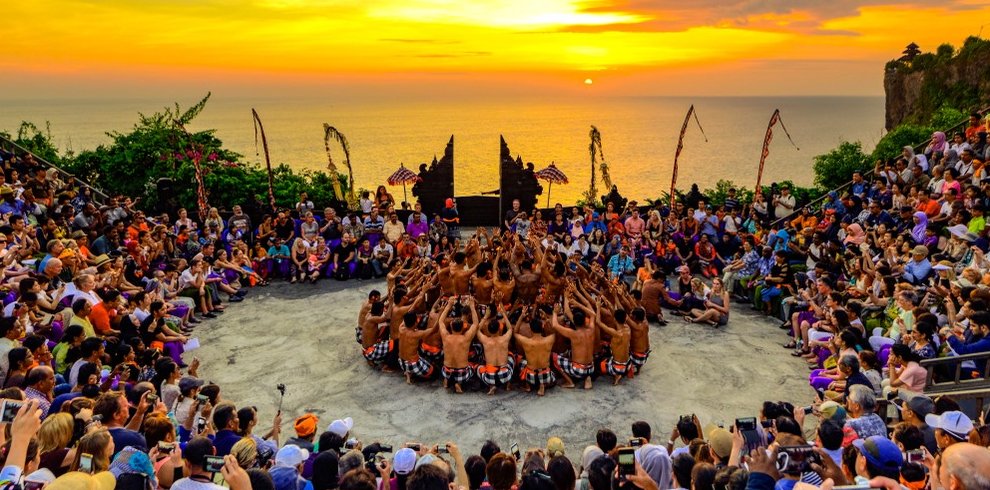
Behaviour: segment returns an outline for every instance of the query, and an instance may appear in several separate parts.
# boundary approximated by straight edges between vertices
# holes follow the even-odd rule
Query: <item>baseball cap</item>
[[[289,444],[282,447],[277,453],[275,459],[275,465],[278,466],[294,467],[306,461],[309,457],[309,452],[305,449],[293,444]]]
[[[340,436],[341,437],[345,437],[349,431],[353,428],[353,420],[349,417],[345,417],[347,418],[334,420],[330,425],[327,430]]]
[[[920,418],[924,419],[930,414],[934,412],[935,407],[932,399],[923,395],[915,395],[906,401],[902,399],[898,398],[894,400],[894,404],[899,410],[903,410],[905,405]]]
[[[191,376],[183,376],[178,382],[178,386],[181,392],[187,392],[195,388],[202,387],[205,383],[205,381],[195,377]]]
[[[307,413],[297,418],[294,423],[294,429],[299,437],[306,437],[315,433],[316,431],[319,419],[315,414]]]
[[[395,455],[393,459],[393,469],[396,474],[401,474],[403,475],[411,473],[415,467],[417,459],[416,452],[410,448],[401,448]]]
[[[903,463],[903,456],[901,451],[895,443],[885,437],[879,436],[871,436],[866,439],[856,439],[853,444],[867,460],[872,465],[883,470],[892,470],[897,471]]]
[[[822,403],[819,407],[819,411],[825,419],[830,419],[838,421],[844,421],[847,414],[844,408],[837,402],[829,400]]]
[[[974,428],[972,421],[968,416],[959,411],[947,411],[940,415],[932,414],[926,415],[924,420],[930,427],[943,430],[956,438],[964,441],[968,440],[968,435]]]
[[[710,447],[715,454],[721,458],[729,456],[732,449],[732,436],[725,428],[717,427],[709,431],[707,435]]]

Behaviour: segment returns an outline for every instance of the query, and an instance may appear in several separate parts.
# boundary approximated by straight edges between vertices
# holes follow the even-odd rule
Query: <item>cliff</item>
[[[985,107],[990,104],[990,41],[972,36],[967,39],[958,51],[948,44],[940,46],[935,53],[921,53],[909,61],[902,59],[889,62],[885,68],[884,85],[886,97],[886,129],[890,130],[902,123],[926,124],[935,110],[945,105],[967,112]]]

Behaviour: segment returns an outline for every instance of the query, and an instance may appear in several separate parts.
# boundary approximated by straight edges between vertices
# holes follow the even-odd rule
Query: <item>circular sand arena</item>
[[[221,385],[223,399],[259,408],[259,433],[267,430],[278,405],[277,383],[287,386],[283,409],[283,441],[293,434],[292,419],[308,411],[319,415],[321,433],[335,418],[352,417],[355,422],[354,434],[366,443],[376,440],[397,446],[412,441],[433,444],[452,440],[474,453],[486,439],[493,439],[505,448],[517,441],[522,448],[543,446],[550,435],[560,436],[568,445],[567,455],[577,456],[599,428],[612,428],[623,441],[635,420],[645,420],[653,426],[656,439],[666,441],[679,415],[696,413],[704,424],[721,421],[731,425],[734,418],[756,415],[763,400],[785,400],[800,404],[811,399],[805,363],[780,347],[786,339],[774,322],[735,304],[729,324],[721,329],[687,323],[674,316],[667,327],[651,326],[652,355],[640,375],[613,387],[610,379],[600,378],[592,390],[551,388],[543,398],[516,390],[489,397],[480,391],[457,395],[442,388],[439,381],[409,386],[400,373],[385,374],[366,365],[354,332],[358,310],[371,289],[385,290],[385,281],[322,282],[316,285],[277,284],[252,290],[244,302],[233,305],[220,318],[198,325],[192,337],[198,337],[203,346],[184,355],[188,363],[194,355],[202,361],[201,377]]]

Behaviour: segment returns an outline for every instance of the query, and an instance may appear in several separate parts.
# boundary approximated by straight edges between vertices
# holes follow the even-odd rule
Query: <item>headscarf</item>
[[[672,474],[672,462],[665,449],[658,446],[647,444],[636,451],[636,457],[639,461],[642,468],[650,477],[655,482],[659,488],[669,488]]]
[[[448,209],[452,208],[453,206],[453,199],[451,198],[447,198],[445,201],[445,208]]]
[[[860,246],[867,238],[860,224],[854,223],[848,226],[846,230],[846,236],[844,240],[844,243]]]
[[[945,152],[946,146],[946,136],[944,132],[940,131],[933,132],[931,143],[929,147],[933,152]]]
[[[147,453],[145,453],[131,446],[127,446],[118,453],[110,465],[108,471],[113,474],[115,478],[119,478],[124,474],[139,474],[147,477],[150,481],[150,488],[157,488],[157,482],[155,470]]]
[[[912,232],[912,236],[916,243],[924,243],[926,236],[926,231],[928,220],[927,215],[923,212],[914,212],[914,217],[919,218],[919,223],[913,227]]]
[[[589,445],[583,450],[581,461],[582,469],[580,477],[585,479],[588,475],[588,468],[591,464],[594,461],[600,457],[604,456],[604,452],[596,445]]]
[[[951,166],[955,166],[956,163],[960,161],[960,158],[957,151],[950,149],[945,154],[945,160],[943,163],[944,168],[948,169],[947,168]]]

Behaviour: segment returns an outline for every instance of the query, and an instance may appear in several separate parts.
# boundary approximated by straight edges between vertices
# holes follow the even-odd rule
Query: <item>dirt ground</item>
[[[640,376],[617,387],[600,378],[591,391],[553,388],[542,398],[516,391],[490,397],[478,391],[457,395],[442,389],[439,382],[409,386],[399,374],[385,374],[368,368],[355,341],[354,328],[359,307],[371,289],[385,290],[384,281],[346,282],[325,281],[315,285],[278,284],[252,290],[244,302],[232,305],[222,317],[199,325],[194,334],[203,345],[185,356],[188,363],[194,355],[202,361],[201,376],[222,386],[222,397],[239,405],[256,405],[261,420],[257,432],[266,432],[278,406],[277,384],[285,383],[283,439],[293,436],[292,419],[308,411],[319,415],[321,433],[335,418],[352,417],[355,422],[354,434],[366,443],[377,441],[397,446],[410,441],[434,444],[453,440],[469,454],[476,453],[487,438],[506,448],[515,441],[523,448],[545,446],[548,436],[560,436],[567,446],[567,454],[577,461],[584,446],[594,442],[594,435],[599,428],[611,428],[622,441],[629,436],[631,422],[642,419],[652,424],[656,441],[666,441],[679,415],[696,413],[704,424],[720,421],[730,425],[735,418],[756,415],[763,400],[785,400],[805,405],[814,395],[807,383],[807,367],[779,346],[787,339],[775,322],[750,311],[747,307],[734,305],[729,324],[719,329],[686,323],[673,316],[668,327],[651,326],[652,355]]]

